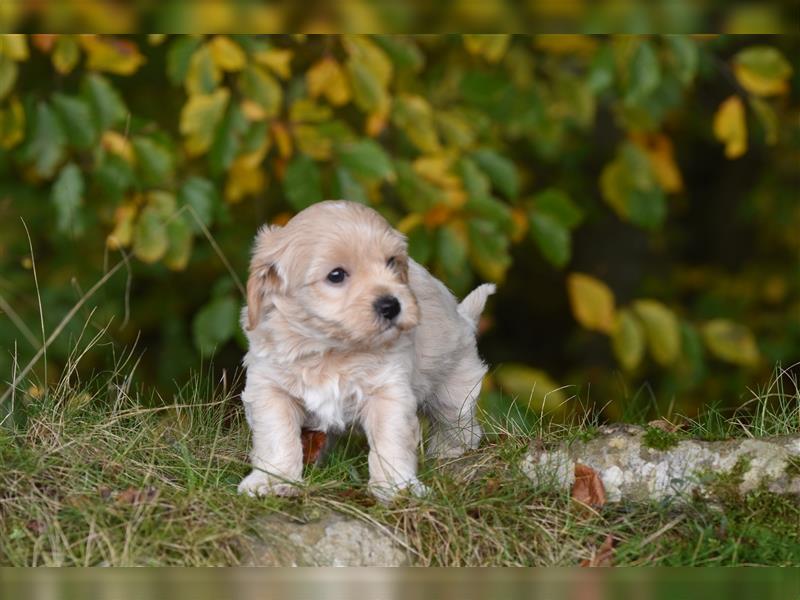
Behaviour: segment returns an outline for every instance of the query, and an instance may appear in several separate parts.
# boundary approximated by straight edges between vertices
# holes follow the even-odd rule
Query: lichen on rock
[[[790,467],[800,459],[800,436],[790,436],[756,439],[742,439],[710,442],[690,439],[680,441],[663,449],[652,448],[645,441],[646,428],[627,425],[613,425],[600,428],[600,435],[588,441],[577,440],[547,450],[534,443],[523,459],[521,468],[535,484],[568,488],[574,480],[575,463],[585,464],[598,472],[610,503],[625,500],[639,501],[686,500],[697,494],[704,496],[713,495],[713,478],[728,475],[739,467],[736,492],[746,494],[764,486],[773,493],[796,495],[800,500],[800,474]]]

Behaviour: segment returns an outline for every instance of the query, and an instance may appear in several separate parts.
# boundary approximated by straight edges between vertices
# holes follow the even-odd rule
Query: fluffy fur
[[[327,201],[308,207],[283,227],[265,226],[257,234],[247,287],[247,305],[241,319],[250,344],[244,361],[248,374],[242,398],[253,437],[251,459],[254,470],[239,484],[239,492],[255,495],[292,493],[302,476],[301,427],[335,433],[355,422],[363,427],[369,443],[370,490],[385,501],[404,488],[420,494],[424,489],[417,479],[417,450],[420,440],[418,408],[430,417],[432,436],[427,442],[427,454],[438,457],[456,456],[478,445],[482,432],[475,418],[475,405],[486,367],[477,354],[475,338],[476,322],[494,285],[480,285],[459,304],[445,286],[407,256],[406,239],[371,208],[347,201]],[[373,304],[377,299],[391,295],[399,301],[401,311],[392,320],[381,316]],[[332,283],[327,277],[334,269],[344,269],[348,275],[342,283]]]

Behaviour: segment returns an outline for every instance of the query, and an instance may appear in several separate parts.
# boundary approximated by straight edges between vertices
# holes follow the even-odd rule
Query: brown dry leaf
[[[660,418],[647,423],[648,426],[669,433],[674,433],[680,430],[683,426],[683,424],[675,424],[663,418]]]
[[[43,521],[32,519],[26,522],[26,529],[32,533],[37,536],[41,535],[46,531],[46,525]]]
[[[612,560],[614,553],[614,548],[615,538],[609,533],[600,547],[593,551],[591,558],[583,560],[580,564],[581,567],[608,567],[613,566]]]
[[[130,487],[116,495],[116,502],[119,504],[125,504],[136,505],[150,503],[154,501],[158,495],[158,489],[151,487],[140,489],[134,487]]]
[[[326,443],[327,437],[325,432],[306,429],[301,430],[301,437],[303,449],[303,464],[314,464],[320,459],[322,451]]]
[[[603,484],[597,472],[593,469],[580,463],[576,463],[575,468],[575,480],[572,490],[572,499],[579,503],[594,509],[601,508],[606,502],[606,496]]]

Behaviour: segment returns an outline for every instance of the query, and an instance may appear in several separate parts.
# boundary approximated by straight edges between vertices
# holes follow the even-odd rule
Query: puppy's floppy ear
[[[276,264],[280,253],[279,235],[280,227],[276,226],[264,226],[259,230],[250,266],[250,271],[247,283],[247,296],[248,330],[254,329],[258,323],[263,306],[271,294],[279,290],[282,286],[282,281]]]

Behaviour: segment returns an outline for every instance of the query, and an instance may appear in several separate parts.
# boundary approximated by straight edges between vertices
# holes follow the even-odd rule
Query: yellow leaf
[[[258,51],[254,55],[255,60],[260,64],[266,66],[275,73],[282,79],[287,80],[291,75],[291,70],[290,65],[293,54],[292,50],[272,48],[270,49]]]
[[[373,138],[378,136],[385,128],[388,120],[388,109],[384,107],[368,114],[365,125],[365,131],[368,136]]]
[[[358,62],[363,63],[374,76],[383,88],[385,89],[391,79],[393,70],[391,61],[383,50],[370,40],[368,36],[362,35],[345,35],[342,39],[344,45],[352,59]]]
[[[148,34],[147,38],[150,45],[155,46],[161,45],[165,40],[168,34]]]
[[[212,92],[222,78],[222,72],[214,60],[208,44],[205,44],[196,50],[192,55],[184,84],[189,95],[200,94],[207,94]]]
[[[534,44],[536,48],[543,50],[549,54],[559,54],[561,55],[574,54],[588,57],[593,56],[597,49],[598,41],[590,35],[568,34],[543,34],[534,37]]]
[[[510,34],[464,34],[462,39],[467,50],[470,54],[483,57],[487,62],[494,63],[498,62],[505,54],[511,39]]]
[[[613,331],[615,320],[615,301],[613,293],[606,284],[593,277],[579,273],[571,273],[567,279],[567,291],[573,314],[578,322],[586,329],[598,331],[609,334]]]
[[[328,106],[318,104],[312,100],[305,98],[300,98],[292,103],[289,112],[290,120],[295,123],[318,123],[326,121],[330,119],[332,115],[332,110]]]
[[[735,76],[741,85],[749,92],[756,95],[763,96],[781,95],[787,93],[789,89],[788,82],[782,79],[765,78],[750,70],[743,65],[735,64],[733,68]]]
[[[422,223],[422,215],[418,213],[410,213],[403,218],[396,226],[397,230],[404,234],[407,234],[418,226]]]
[[[333,57],[325,57],[313,65],[306,73],[306,79],[309,95],[313,98],[323,95],[333,106],[341,106],[349,102],[351,98],[351,90],[343,68]]]
[[[115,209],[114,218],[114,228],[108,236],[106,240],[106,244],[109,248],[114,250],[129,246],[132,240],[134,220],[137,214],[137,208],[134,202],[126,202]]]
[[[226,184],[224,193],[226,201],[230,203],[239,203],[244,197],[255,195],[264,190],[266,186],[266,177],[264,169],[259,165],[254,165],[244,157],[240,157],[235,160],[231,166]]]
[[[112,153],[121,157],[127,162],[132,165],[135,160],[135,155],[133,147],[128,138],[117,132],[109,130],[103,133],[101,140],[101,144],[103,148]]]
[[[681,348],[680,328],[674,313],[661,303],[655,300],[645,299],[636,301],[633,306],[636,314],[643,323],[649,349],[652,356],[658,363],[664,366],[670,365],[678,358]]]
[[[24,109],[18,98],[14,97],[11,100],[7,109],[0,111],[0,147],[7,150],[12,148],[18,144],[23,140],[25,133],[25,116]]]
[[[272,136],[277,146],[279,155],[283,158],[288,158],[292,155],[293,149],[291,138],[285,125],[279,122],[273,122],[271,128]]]
[[[144,63],[145,59],[138,49],[137,45],[133,41],[102,35],[87,34],[79,36],[79,41],[88,57],[87,69],[101,71],[122,75],[131,75]]]
[[[654,134],[652,135],[633,135],[634,142],[645,152],[653,169],[653,173],[662,189],[669,193],[676,193],[683,190],[683,179],[679,168],[675,160],[672,141],[664,134]]]
[[[214,63],[221,69],[225,71],[239,71],[243,69],[248,61],[244,51],[241,47],[228,37],[223,35],[217,35],[208,44]]]
[[[402,95],[395,100],[393,111],[393,121],[396,126],[403,131],[411,142],[424,153],[435,153],[440,151],[441,147],[434,124],[433,111],[427,100],[420,96],[412,95]]]
[[[240,105],[243,113],[248,120],[256,122],[265,120],[267,117],[267,113],[261,105],[249,99],[244,99]]]
[[[715,319],[706,323],[702,329],[703,338],[710,351],[718,358],[724,361],[744,366],[755,366],[759,360],[759,350],[752,332],[745,326],[722,319]]]
[[[224,113],[230,94],[227,88],[223,87],[210,94],[196,94],[189,97],[181,112],[180,119],[180,132],[187,137],[185,144],[187,152],[192,157],[203,153],[208,150],[213,140],[217,125]]]
[[[511,212],[512,224],[512,230],[510,236],[512,242],[517,243],[523,239],[527,233],[529,228],[528,215],[526,210],[521,208],[512,208]]]
[[[29,56],[29,52],[26,39],[24,34],[2,34],[0,37],[0,54],[5,54],[13,60],[18,62],[27,60]]]
[[[462,183],[460,178],[451,172],[453,162],[452,157],[445,155],[432,155],[428,156],[423,156],[415,160],[412,165],[416,173],[443,188],[458,189],[462,189]]]
[[[733,95],[726,99],[719,107],[713,119],[713,131],[718,140],[725,144],[725,154],[727,158],[732,159],[742,156],[747,151],[747,130],[744,106],[739,96]]]
[[[294,136],[297,147],[303,153],[317,160],[327,160],[331,158],[333,144],[331,139],[322,134],[317,126],[311,125],[298,124],[293,127]]]
[[[60,35],[57,40],[51,56],[52,63],[57,72],[63,74],[67,74],[71,72],[78,62],[80,58],[80,50],[77,42],[74,36],[70,35]]]
[[[494,378],[504,393],[513,397],[521,404],[523,412],[527,408],[538,413],[564,410],[567,399],[564,388],[557,383],[545,372],[522,364],[506,363],[497,368]]]
[[[793,72],[792,65],[777,48],[763,45],[757,45],[745,48],[737,53],[733,61],[734,74],[741,85],[750,93],[759,96],[768,96],[784,94],[789,90],[788,80]]]
[[[611,336],[612,348],[617,359],[625,370],[633,370],[639,365],[643,356],[645,347],[645,336],[642,326],[630,310],[622,308],[618,313]]]

